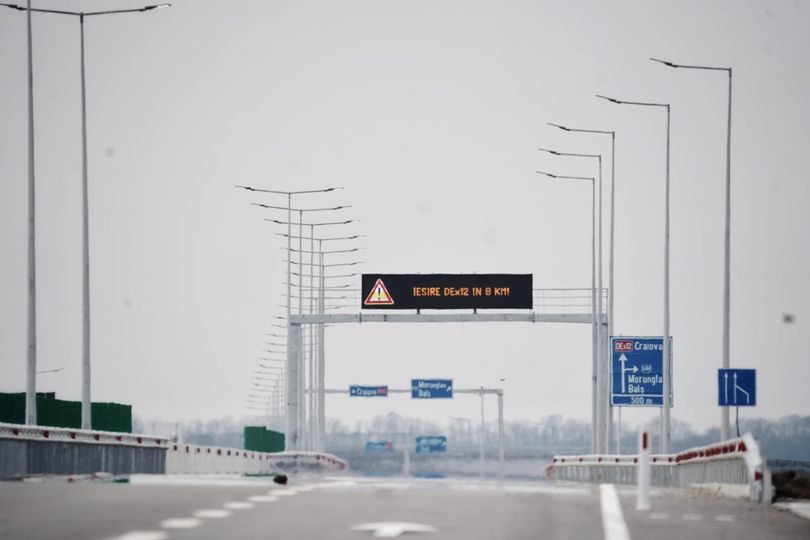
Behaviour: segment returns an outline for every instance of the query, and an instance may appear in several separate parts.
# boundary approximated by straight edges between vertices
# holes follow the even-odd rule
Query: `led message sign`
[[[361,309],[532,309],[532,274],[362,274]]]

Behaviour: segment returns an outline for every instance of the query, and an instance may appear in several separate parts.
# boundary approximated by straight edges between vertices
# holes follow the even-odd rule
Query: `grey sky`
[[[810,142],[807,91],[810,5],[803,1],[575,2],[458,1],[221,2],[177,0],[170,10],[87,20],[86,28],[90,174],[93,399],[133,403],[136,414],[173,419],[245,413],[243,399],[273,315],[282,315],[283,256],[268,212],[247,203],[281,201],[233,190],[234,183],[295,190],[339,184],[345,192],[308,198],[302,205],[353,204],[340,215],[363,221],[329,233],[366,233],[363,269],[370,272],[532,272],[536,287],[586,287],[590,285],[589,186],[545,181],[535,169],[590,176],[592,164],[541,154],[538,145],[574,152],[609,152],[609,140],[561,132],[544,124],[549,121],[585,128],[617,130],[616,332],[632,336],[662,333],[662,257],[665,113],[615,105],[595,99],[593,94],[672,103],[672,333],[674,337],[674,417],[705,427],[719,422],[714,379],[721,355],[722,247],[726,82],[724,74],[673,70],[647,61],[648,56],[734,68],[732,264],[732,365],[759,369],[759,406],[745,415],[810,414],[808,339],[810,194],[805,154]],[[412,376],[455,378],[456,387],[505,384],[507,419],[533,419],[556,412],[584,419],[590,415],[590,328],[559,325],[348,325],[328,330],[327,387],[344,387],[352,382],[405,387]],[[77,400],[80,396],[81,334],[81,181],[78,20],[39,14],[34,21],[39,317],[39,369],[63,367],[65,372],[41,376],[39,389]],[[0,8],[0,391],[24,391],[26,167],[25,15]],[[327,412],[350,421],[389,410],[439,419],[478,414],[474,398],[436,404],[396,397],[371,401],[331,397]],[[138,6],[138,2],[40,1],[35,6],[80,9]],[[624,415],[640,422],[658,413],[651,408]],[[782,313],[796,314],[793,325],[783,324]]]

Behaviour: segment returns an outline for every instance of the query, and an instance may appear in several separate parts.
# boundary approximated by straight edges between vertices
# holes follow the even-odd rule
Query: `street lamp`
[[[589,154],[562,152],[543,148],[539,148],[539,150],[556,156],[594,158],[598,160],[598,212],[597,267],[598,283],[596,299],[592,306],[598,314],[598,320],[595,330],[595,345],[594,350],[599,368],[598,386],[597,429],[596,433],[597,451],[606,454],[610,445],[602,428],[607,424],[607,404],[608,400],[607,373],[607,358],[605,354],[603,335],[604,331],[602,325],[603,274],[602,270],[603,258],[602,225],[602,154]]]
[[[608,293],[607,297],[608,307],[608,340],[614,333],[614,301],[615,297],[614,286],[614,235],[615,213],[615,131],[600,130],[573,128],[550,122],[546,124],[568,132],[587,133],[605,135],[610,135],[611,139],[611,181],[610,204],[609,247],[608,278]],[[607,434],[605,440],[609,442],[612,437],[613,421],[611,404],[607,402],[608,420]],[[609,385],[605,394],[609,395]],[[606,357],[609,362],[610,353]],[[600,251],[602,246],[600,238]],[[606,379],[606,384],[610,384]]]
[[[672,62],[651,58],[651,61],[657,62],[673,68],[712,71],[725,71],[728,75],[727,125],[726,152],[725,207],[724,238],[724,272],[723,305],[722,368],[726,369],[730,368],[730,232],[731,203],[730,199],[731,181],[730,170],[732,99],[732,67],[718,67],[676,64]],[[729,407],[721,407],[721,440],[728,440],[730,433]]]
[[[640,102],[620,100],[600,95],[595,96],[617,104],[662,108],[666,110],[667,121],[666,140],[666,169],[665,192],[665,220],[664,243],[664,272],[663,357],[663,399],[661,451],[667,455],[670,451],[670,390],[671,386],[670,375],[670,292],[669,276],[670,264],[670,141],[671,105],[667,103]]]
[[[542,171],[535,171],[552,179],[583,181],[590,181],[592,184],[592,224],[591,228],[592,246],[592,277],[591,281],[592,303],[592,325],[594,329],[597,327],[597,316],[596,311],[593,307],[596,301],[596,240],[595,236],[596,226],[596,186],[596,177],[567,176],[554,174]],[[596,339],[596,330],[592,330],[592,429],[591,452],[598,453],[599,427],[598,417],[599,403],[598,397],[599,393],[598,381],[599,379],[599,370],[597,354],[598,347]]]
[[[85,45],[84,22],[85,17],[150,11],[154,9],[168,7],[172,4],[149,5],[139,8],[85,12],[43,9],[31,9],[29,0],[26,7],[13,4],[2,3],[1,5],[14,9],[28,12],[29,42],[29,82],[32,78],[31,74],[30,31],[30,14],[34,12],[73,16],[78,17],[80,24],[80,54],[82,126],[82,174],[83,242],[83,274],[82,278],[83,288],[83,342],[82,385],[82,406],[81,421],[82,429],[91,429],[91,383],[90,346],[90,304],[89,281],[89,229],[88,184],[87,133],[85,59]],[[30,164],[29,188],[33,191],[33,149],[29,154]],[[29,137],[33,135],[33,119],[29,117]],[[33,220],[32,207],[29,207],[29,219]],[[33,243],[33,228],[29,239]],[[33,274],[29,272],[29,280],[33,280]],[[33,346],[29,337],[29,348]],[[29,93],[33,90],[29,84]],[[29,282],[29,289],[33,285]],[[29,365],[29,374],[32,369]],[[33,112],[29,109],[29,115]],[[33,261],[29,257],[29,263]]]

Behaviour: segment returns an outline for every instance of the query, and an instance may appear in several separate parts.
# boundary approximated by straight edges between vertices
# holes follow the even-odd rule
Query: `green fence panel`
[[[285,437],[283,433],[269,430],[262,426],[245,426],[244,431],[244,447],[246,450],[266,452],[279,452],[284,451]]]

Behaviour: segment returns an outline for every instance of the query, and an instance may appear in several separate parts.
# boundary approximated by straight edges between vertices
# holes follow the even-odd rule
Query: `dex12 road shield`
[[[532,309],[532,274],[362,274],[361,309]]]

